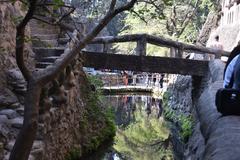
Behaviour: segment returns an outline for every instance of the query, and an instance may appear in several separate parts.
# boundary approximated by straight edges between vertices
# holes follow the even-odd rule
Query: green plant
[[[91,75],[87,75],[88,80],[91,85],[92,83],[95,87],[100,88],[98,87],[103,87],[103,83],[101,79],[97,76]]]
[[[170,97],[170,93],[167,91],[166,90],[163,94],[162,98],[164,102],[167,102]]]
[[[67,157],[66,155],[65,160],[78,160],[80,158],[81,154],[80,149],[74,148],[67,154]]]
[[[115,119],[113,110],[109,107],[104,107],[102,103],[101,104],[102,94],[101,92],[97,90],[96,91],[92,91],[87,87],[91,84],[95,84],[99,87],[101,85],[101,81],[95,76],[88,76],[87,79],[87,83],[84,87],[84,88],[86,92],[83,93],[87,94],[85,96],[86,107],[87,106],[82,119],[79,123],[80,123],[81,129],[80,127],[80,132],[82,133],[84,141],[83,140],[82,148],[82,152],[83,154],[87,154],[94,151],[99,148],[102,143],[114,137],[116,129],[115,127],[114,120]]]
[[[181,128],[180,134],[182,138],[185,142],[187,142],[189,137],[191,136],[192,132],[193,124],[193,120],[192,116],[181,115],[179,118],[180,122]]]
[[[183,141],[186,142],[187,142],[189,137],[191,136],[192,132],[193,124],[193,120],[192,116],[188,115],[184,115],[186,114],[180,112],[180,113],[175,110],[171,109],[173,108],[169,106],[168,102],[170,97],[170,93],[169,92],[165,92],[163,95],[163,101],[164,111],[163,113],[165,118],[174,123],[178,123],[180,127],[180,135]]]
[[[177,115],[176,111],[168,107],[165,107],[164,110],[164,117],[169,120],[175,123],[178,123],[180,126],[180,135],[183,141],[186,142],[188,141],[188,139],[191,135],[192,134],[193,120],[192,116],[188,115],[186,115],[183,113],[178,113]]]

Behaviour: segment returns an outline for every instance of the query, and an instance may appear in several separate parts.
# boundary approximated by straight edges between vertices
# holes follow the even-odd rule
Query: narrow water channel
[[[105,100],[104,100],[106,104],[110,104],[112,106],[115,113],[115,121],[117,129],[116,134],[113,142],[105,145],[97,152],[93,154],[89,157],[85,157],[84,159],[91,160],[173,160],[173,147],[171,141],[170,130],[168,127],[168,122],[164,120],[163,113],[162,99],[157,98],[147,95],[114,95],[110,96],[106,96]]]

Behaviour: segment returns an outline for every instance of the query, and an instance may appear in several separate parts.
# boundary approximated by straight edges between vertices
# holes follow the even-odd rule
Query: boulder
[[[18,98],[16,96],[13,92],[6,88],[2,89],[4,90],[0,90],[0,105],[1,109],[3,107],[7,107],[12,105],[18,102]]]
[[[11,122],[10,122],[12,127],[15,128],[20,129],[23,125],[23,117],[18,117],[13,119],[12,118]]]
[[[5,115],[9,118],[7,119],[12,119],[18,117],[19,116],[17,112],[15,110],[11,109],[4,109],[0,111],[0,115]]]

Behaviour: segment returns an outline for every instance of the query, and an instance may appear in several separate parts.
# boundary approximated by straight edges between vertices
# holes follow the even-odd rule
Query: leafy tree
[[[174,0],[162,0],[148,1],[140,0],[131,12],[127,16],[125,20],[125,26],[120,34],[126,34],[145,33],[164,37],[182,41],[192,43],[196,40],[199,33],[204,23],[209,12],[217,9],[218,4],[218,0],[202,0],[204,1],[196,0],[180,0],[182,1]],[[148,55],[152,55],[165,56],[169,51],[167,49],[150,45],[148,45]],[[120,48],[125,52],[130,53],[134,53],[135,46],[132,44],[118,44],[115,48]]]

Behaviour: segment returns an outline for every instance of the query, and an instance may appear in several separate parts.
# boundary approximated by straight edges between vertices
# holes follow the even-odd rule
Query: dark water
[[[173,160],[173,149],[170,138],[170,131],[168,127],[167,123],[164,119],[162,113],[163,113],[162,100],[160,99],[152,98],[151,96],[127,95],[116,95],[114,96],[106,96],[105,100],[104,100],[106,104],[110,104],[112,106],[116,116],[115,119],[117,130],[116,135],[113,142],[106,144],[97,152],[91,155],[91,157],[87,157],[84,159],[91,160]]]

